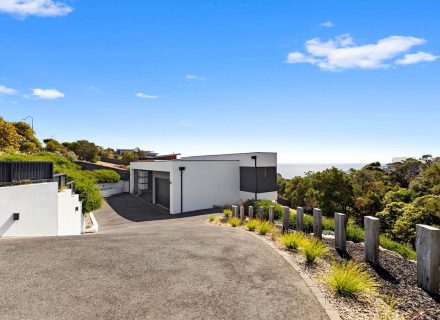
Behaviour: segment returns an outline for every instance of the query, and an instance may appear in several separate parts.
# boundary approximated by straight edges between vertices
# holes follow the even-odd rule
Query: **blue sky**
[[[440,155],[440,89],[440,19],[440,3],[436,1],[250,1],[244,0],[130,1],[64,0],[0,0],[0,115],[13,122],[30,115],[34,117],[35,129],[39,138],[53,137],[62,141],[87,139],[106,147],[122,148],[139,147],[163,153],[179,152],[185,155],[253,151],[277,151],[281,162],[345,162],[390,161],[393,156],[418,156],[425,153]]]

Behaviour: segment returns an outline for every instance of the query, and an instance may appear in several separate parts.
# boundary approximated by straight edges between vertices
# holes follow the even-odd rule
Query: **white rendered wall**
[[[58,232],[58,185],[55,181],[48,183],[42,183],[4,187],[0,187],[0,236],[55,236]],[[18,221],[13,221],[13,213],[20,213],[20,217]]]
[[[135,162],[131,162],[130,165],[130,192],[133,192],[134,188],[134,170],[148,170],[155,171],[170,172],[172,169],[172,161],[139,161]]]
[[[205,209],[209,209],[216,205],[220,206],[238,203],[239,199],[239,170],[238,161],[173,161],[173,169],[170,175],[171,185],[171,203],[170,214],[181,213],[181,187],[180,183],[181,181],[179,167],[185,167],[183,174],[183,212]]]
[[[182,157],[181,160],[239,160],[239,166],[246,167],[254,167],[254,161],[251,157],[255,155],[257,156],[257,167],[277,166],[277,153],[269,152],[252,152],[248,153],[224,154],[215,155],[193,156],[186,157]]]
[[[75,194],[72,195],[71,189],[66,189],[58,193],[58,235],[77,235],[81,234],[82,224],[82,204],[79,199],[79,195]]]
[[[257,195],[257,199],[260,200],[265,200],[276,201],[277,199],[277,192],[275,191],[271,192],[259,193]],[[254,199],[255,197],[255,193],[246,192],[244,191],[240,191],[240,199],[241,201],[245,201],[250,199]]]
[[[108,197],[113,195],[122,193],[127,192],[129,192],[129,181],[120,180],[119,182],[115,183],[104,183],[96,184],[96,185],[100,191],[100,192],[103,197]]]

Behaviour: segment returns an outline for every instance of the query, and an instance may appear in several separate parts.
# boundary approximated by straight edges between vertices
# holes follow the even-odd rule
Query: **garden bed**
[[[312,264],[306,263],[302,254],[295,250],[285,250],[278,237],[269,235],[258,235],[262,240],[274,244],[276,249],[289,253],[288,257],[304,272],[309,275],[318,286],[325,297],[338,312],[342,319],[440,319],[440,297],[429,294],[417,287],[416,280],[416,263],[388,250],[381,248],[380,257],[380,267],[374,267],[364,263],[364,244],[347,241],[347,254],[340,255],[334,248],[334,239],[330,236],[325,236],[323,240],[330,250],[328,254],[318,259]],[[324,278],[331,273],[333,262],[343,262],[349,259],[360,263],[379,285],[377,293],[358,295],[354,297],[337,296]],[[218,216],[212,223],[225,226],[229,225],[227,218]],[[236,227],[245,230],[247,229],[243,224]]]

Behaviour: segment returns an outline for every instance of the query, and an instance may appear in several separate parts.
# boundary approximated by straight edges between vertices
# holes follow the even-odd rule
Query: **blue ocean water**
[[[350,168],[359,169],[366,165],[366,163],[335,163],[321,164],[303,163],[305,164],[297,163],[290,164],[278,164],[277,167],[278,172],[283,176],[281,177],[289,179],[298,176],[304,176],[306,172],[312,171],[315,172],[324,170],[328,168],[335,167],[342,170],[346,171],[350,169]]]

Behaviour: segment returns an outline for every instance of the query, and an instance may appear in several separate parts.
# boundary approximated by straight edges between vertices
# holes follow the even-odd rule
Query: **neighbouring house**
[[[275,201],[277,197],[277,154],[269,152],[252,152],[244,153],[183,157],[175,160],[161,160],[139,161],[130,163],[130,192],[138,195],[151,202],[166,208],[173,214],[229,205],[250,199],[262,199]]]
[[[0,162],[0,237],[11,236],[42,236],[75,235],[81,234],[83,222],[82,203],[79,199],[79,195],[73,192],[73,184],[66,182],[66,175],[61,174],[53,175],[53,162]]]

